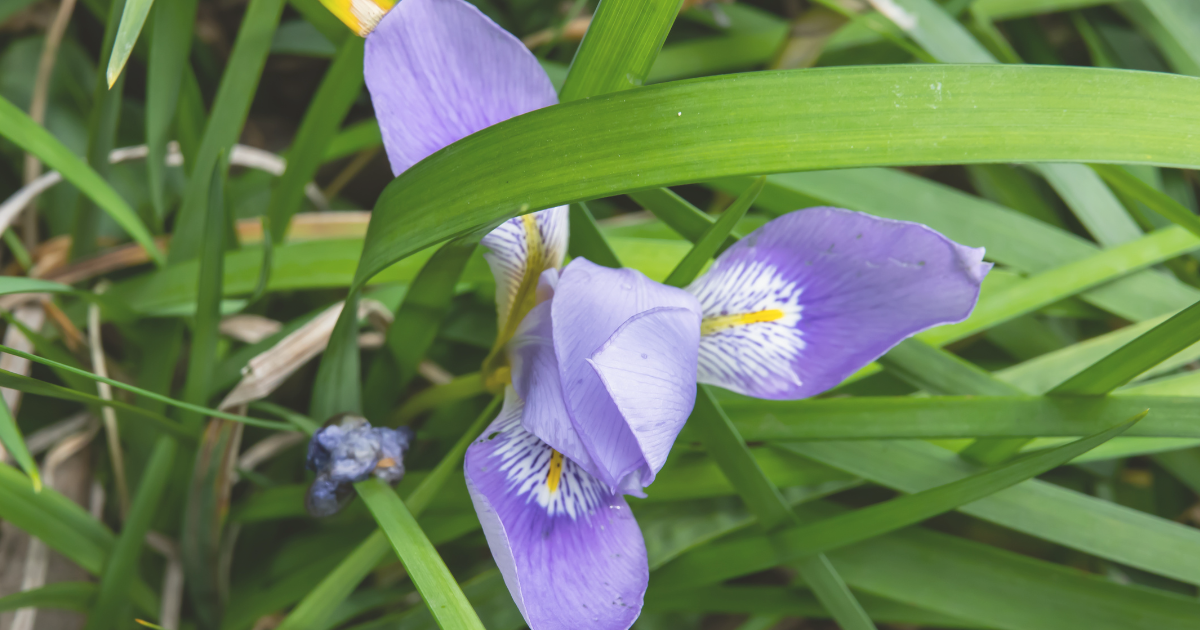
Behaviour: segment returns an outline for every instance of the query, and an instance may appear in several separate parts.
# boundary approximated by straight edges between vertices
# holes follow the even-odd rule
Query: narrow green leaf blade
[[[1161,74],[1065,67],[947,65],[831,68],[721,76],[648,87],[544,108],[477,132],[430,156],[391,182],[376,204],[354,286],[359,286],[389,264],[431,244],[523,212],[645,188],[740,175],[863,166],[940,163],[1072,161],[1151,163],[1188,167],[1200,164],[1200,116],[1181,104],[1200,100],[1200,79]],[[1130,94],[1156,93],[1156,99],[1129,99]],[[992,122],[980,137],[980,116]],[[1115,116],[1124,122],[1117,128],[1110,124]],[[797,145],[816,148],[796,152]],[[873,150],[884,143],[889,151]]]
[[[714,224],[709,227],[689,252],[668,277],[664,283],[670,286],[683,287],[691,283],[698,275],[708,261],[715,256],[726,241],[739,221],[743,218],[762,190],[766,182],[766,177],[762,176],[736,199]]]
[[[148,14],[155,0],[127,0],[120,22],[106,70],[106,77],[109,88],[113,86],[124,68],[140,34]]]
[[[1131,420],[1089,437],[934,488],[853,511],[843,515],[779,532],[769,538],[748,539],[711,546],[694,552],[665,567],[656,577],[672,589],[683,589],[716,582],[765,569],[817,553],[828,552],[914,524],[988,496],[1064,464],[1123,432],[1144,416],[1144,412]],[[725,558],[717,571],[713,569],[711,558]]]
[[[483,629],[483,625],[440,556],[403,502],[386,483],[375,478],[354,484],[356,489],[387,536],[425,602],[442,628]]]
[[[1117,165],[1093,164],[1092,168],[1106,181],[1117,190],[1141,202],[1165,218],[1183,227],[1195,235],[1200,236],[1200,218],[1168,195],[1154,188],[1125,169]]]
[[[1050,393],[1058,395],[1099,396],[1110,392],[1200,340],[1200,301],[1150,330],[1054,388]]]
[[[599,4],[586,34],[576,54],[560,93],[560,99],[564,102],[641,86],[647,77],[680,8],[682,0],[606,0]]]
[[[6,401],[0,397],[0,442],[21,468],[29,477],[35,492],[40,492],[42,488],[42,482],[36,462],[27,447],[15,419],[12,414]]]

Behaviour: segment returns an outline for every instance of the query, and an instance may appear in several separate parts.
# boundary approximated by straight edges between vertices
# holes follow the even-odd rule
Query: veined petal
[[[596,265],[584,259],[576,259],[562,272],[552,304],[554,346],[559,365],[561,380],[572,422],[595,464],[595,475],[612,488],[620,486],[623,478],[637,470],[648,483],[655,471],[646,458],[629,424],[593,366],[588,362],[626,321],[635,315],[659,307],[675,307],[699,313],[699,307],[695,299],[685,291],[660,284],[631,269],[612,269]],[[688,359],[687,352],[683,352],[673,357],[686,365]],[[629,409],[643,403],[629,399],[622,405]]]
[[[524,406],[510,387],[501,414],[466,453],[465,471],[468,489],[494,557],[516,603],[531,630],[583,629],[626,630],[639,615],[648,581],[648,563],[642,535],[624,499],[520,426]]]
[[[532,53],[517,39],[464,0],[403,0],[383,17],[365,43],[364,74],[393,172],[398,175],[429,155],[470,134],[523,113],[558,103],[554,88]]]
[[[656,472],[661,469],[676,438],[693,409],[696,393],[697,353],[701,318],[694,310],[675,307],[660,307],[635,315],[624,323],[588,361],[594,368],[629,427],[650,470],[650,476],[639,481],[644,485],[651,483]]]
[[[522,422],[523,427],[586,470],[594,470],[594,465],[571,421],[564,398],[552,339],[551,302],[546,301],[533,308],[524,319],[508,346],[514,389],[525,405]]]
[[[488,250],[484,255],[495,278],[498,321],[498,328],[502,340],[511,335],[523,317],[538,301],[537,288],[542,275],[546,270],[560,268],[566,255],[569,232],[569,212],[567,206],[560,206],[507,220],[483,238],[482,243]]]
[[[815,395],[835,385],[906,338],[929,327],[965,320],[977,301],[980,285],[992,264],[982,262],[984,249],[964,247],[921,224],[884,219],[836,208],[812,208],[778,217],[741,240],[719,257],[708,272],[687,288],[703,307],[698,380],[762,399],[795,399]]]

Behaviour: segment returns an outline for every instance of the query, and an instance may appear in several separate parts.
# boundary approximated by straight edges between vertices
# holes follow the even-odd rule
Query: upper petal
[[[563,390],[571,420],[595,464],[598,477],[612,488],[618,487],[625,476],[645,467],[643,478],[652,478],[653,471],[643,454],[642,449],[621,410],[612,398],[597,372],[588,361],[621,325],[637,314],[658,307],[677,307],[699,313],[698,303],[687,292],[660,284],[632,269],[612,269],[594,264],[584,259],[576,259],[569,264],[560,278],[552,304],[553,336]]]
[[[647,556],[641,533],[624,499],[521,427],[521,401],[510,388],[501,414],[467,451],[465,466],[467,485],[494,558],[515,601],[531,630],[585,629],[626,630],[640,613],[648,580]]]
[[[559,369],[552,342],[550,302],[543,302],[530,311],[508,345],[508,353],[512,370],[512,383],[516,393],[525,403],[522,423],[524,428],[589,471],[594,470],[594,465],[571,421],[562,392]]]
[[[723,253],[706,274],[688,287],[703,307],[698,380],[759,398],[794,399],[815,395],[833,386],[904,339],[929,327],[965,320],[977,301],[980,285],[992,264],[982,262],[983,249],[961,246],[926,226],[833,208],[814,208],[783,215],[760,228]]]
[[[613,335],[589,360],[629,427],[651,472],[649,477],[638,481],[647,486],[664,464],[675,439],[692,411],[696,395],[697,354],[700,329],[700,315],[693,310],[675,307],[660,307],[635,315],[622,325]]]
[[[503,340],[507,329],[509,335],[523,317],[541,299],[537,297],[539,284],[545,271],[560,268],[566,254],[569,235],[569,211],[566,205],[508,219],[483,238],[482,243],[488,250],[484,255],[495,278],[498,321],[498,329]],[[542,292],[554,290],[552,285]],[[551,278],[549,285],[555,284]]]
[[[461,0],[403,0],[385,15],[366,41],[364,73],[393,172],[398,175],[434,152],[470,134],[507,119],[557,102],[557,96],[547,75],[524,45],[470,4]]]

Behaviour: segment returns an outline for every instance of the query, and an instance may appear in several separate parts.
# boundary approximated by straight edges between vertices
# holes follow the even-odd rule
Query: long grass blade
[[[762,190],[766,182],[765,176],[759,178],[730,205],[716,222],[710,226],[695,244],[692,249],[670,274],[664,283],[670,286],[682,287],[691,283],[711,258],[716,255],[730,236],[734,228],[745,215]]]

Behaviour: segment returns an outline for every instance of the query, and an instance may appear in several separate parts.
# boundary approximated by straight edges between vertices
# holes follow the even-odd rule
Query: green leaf
[[[1132,380],[1138,376],[1200,340],[1200,302],[1179,313],[1055,387],[1049,393],[1058,395],[1097,396],[1108,393]]]
[[[55,169],[106,212],[127,233],[146,250],[154,261],[161,264],[163,259],[149,232],[126,201],[97,173],[40,125],[6,99],[0,98],[0,134],[24,150],[35,155],[50,168]]]
[[[387,536],[425,603],[442,628],[483,629],[483,625],[444,562],[404,503],[386,483],[376,478],[354,484],[356,489]]]
[[[124,68],[140,34],[148,14],[155,0],[127,0],[123,10],[106,71],[106,77],[109,88],[112,88]]]
[[[745,215],[762,190],[766,182],[766,176],[759,178],[726,209],[719,219],[708,228],[685,257],[663,283],[670,286],[683,287],[691,283],[699,274],[708,261],[716,255],[726,242],[734,228]]]
[[[147,184],[159,227],[166,214],[166,204],[164,196],[165,174],[168,137],[172,122],[176,117],[176,107],[179,102],[183,76],[192,72],[187,60],[190,48],[197,7],[197,0],[172,0],[160,3],[154,12],[153,25],[150,35],[150,53],[148,57],[145,126],[147,148]],[[137,0],[147,4],[148,0]]]
[[[895,0],[896,4],[912,18],[912,25],[901,25],[902,29],[916,42],[939,61],[951,63],[997,63],[995,57],[984,47],[956,20],[940,5],[932,0]]]
[[[15,419],[12,414],[6,401],[0,398],[0,442],[21,468],[29,477],[35,492],[40,492],[42,488],[42,482],[36,462],[28,449]]]
[[[618,268],[622,266],[620,261],[600,230],[588,206],[583,202],[570,205],[569,212],[570,230],[568,252],[572,257],[581,257],[597,264],[613,268]]]
[[[76,293],[74,288],[60,283],[22,276],[0,276],[0,295],[43,292],[48,293]]]
[[[102,630],[121,625],[122,609],[130,594],[130,585],[134,579],[147,532],[158,509],[175,461],[177,442],[172,436],[161,436],[156,443],[142,476],[128,516],[104,567],[100,580],[96,602],[90,610],[86,630]]]
[[[358,320],[357,315],[360,293],[352,289],[332,332],[327,346],[321,357],[313,388],[312,402],[309,407],[309,415],[320,424],[340,413],[362,414],[362,403],[361,362],[358,341]]]
[[[1138,178],[1125,169],[1115,165],[1092,165],[1093,169],[1105,180],[1117,190],[1141,202],[1165,218],[1200,237],[1200,218],[1177,201]]]
[[[176,422],[160,414],[140,408],[118,400],[107,401],[93,394],[49,383],[4,370],[0,370],[0,386],[36,395],[85,403],[97,409],[103,406],[109,406],[115,409],[128,412],[154,421],[156,427],[187,439],[195,439],[194,434],[189,433]],[[9,350],[0,345],[0,349]],[[38,362],[51,363],[44,360]],[[85,374],[89,374],[81,370],[79,372]]]
[[[717,402],[709,386],[698,385],[696,407],[693,412],[694,428],[700,435],[704,445],[755,516],[760,526],[768,532],[794,522],[796,517],[776,486],[769,480],[748,449],[742,437]],[[814,591],[818,598],[843,628],[856,630],[873,629],[874,625],[828,560],[818,553],[793,558],[801,575]]]
[[[1152,411],[1150,416],[1130,429],[1129,434],[1144,437],[1200,437],[1200,430],[1188,418],[1196,402],[1192,397],[1123,395],[1105,397],[959,396],[912,397],[875,396],[787,401],[765,401],[745,399],[725,401],[723,406],[742,435],[752,442],[782,442],[800,440],[890,439],[895,440],[989,437],[1081,436],[1090,435],[1148,408]]]
[[[1200,568],[1188,560],[1200,551],[1200,532],[1192,528],[1136,510],[1035,479],[1031,479],[959,508],[964,513],[1077,550],[1191,584],[1200,583]],[[948,451],[920,441],[879,442],[861,441],[790,443],[786,449],[900,491],[914,493],[962,479],[973,473],[975,468]]]
[[[272,228],[269,238],[276,243],[282,242],[291,217],[299,210],[303,198],[305,186],[312,181],[332,140],[350,108],[361,92],[363,83],[363,55],[365,40],[359,37],[348,37],[341,44],[306,112],[287,156],[287,168],[281,177],[275,181],[266,215]]]
[[[432,155],[391,182],[376,204],[354,286],[359,286],[389,264],[427,246],[494,221],[537,209],[645,188],[745,174],[853,166],[1012,161],[1062,161],[1123,162],[1194,166],[1200,153],[1200,120],[1179,104],[1200,99],[1200,79],[1148,73],[1058,67],[916,66],[835,68],[714,77],[643,88],[545,108],[482,130]],[[1122,95],[1156,93],[1154,100],[1123,100]],[[981,136],[978,121],[982,116],[992,123]],[[1124,120],[1119,128],[1109,124],[1115,116]],[[590,177],[576,176],[585,167]]]
[[[14,593],[0,598],[0,611],[9,611],[27,607],[39,608],[72,610],[78,612],[87,612],[89,602],[96,596],[96,585],[90,582],[55,582],[35,589]]]
[[[666,587],[681,590],[752,573],[819,553],[828,552],[911,525],[986,497],[1064,464],[1123,432],[1143,416],[1145,411],[1131,420],[1089,437],[927,490],[863,508],[838,516],[778,532],[766,538],[754,538],[714,545],[692,552],[661,570],[655,577]],[[717,570],[713,568],[714,559],[722,559]]]
[[[292,425],[233,414],[180,401],[112,379],[97,376],[93,373],[17,350],[0,344],[0,351],[81,376],[158,401],[204,416],[222,418],[276,430],[292,430]],[[194,438],[194,434],[161,415],[116,400],[104,401],[95,396],[1,370],[0,377],[4,386],[31,393],[110,406],[161,421],[161,426],[176,433],[182,437]]]
[[[446,243],[429,259],[413,281],[405,295],[385,336],[386,352],[377,353],[371,364],[364,386],[364,407],[367,417],[381,419],[387,416],[418,372],[418,365],[425,358],[450,310],[456,287],[464,270],[477,248],[481,235],[474,233]]]
[[[660,188],[630,192],[629,197],[652,213],[658,218],[686,239],[694,243],[717,221],[669,189]],[[741,235],[734,231],[724,243],[723,248],[731,246]]]
[[[585,36],[578,49],[560,93],[560,99],[564,102],[639,87],[645,81],[681,6],[682,0],[665,1],[645,0],[607,0],[598,6]]]
[[[283,11],[284,0],[251,0],[246,10],[218,89],[200,146],[192,163],[190,176],[183,195],[183,204],[179,211],[168,259],[173,263],[196,258],[200,253],[202,228],[209,204],[208,195],[214,169],[218,168],[219,155],[231,150],[242,130],[268,54],[272,38]]]
[[[996,20],[1005,20],[1042,14],[1112,4],[1118,0],[977,0],[973,6],[983,13]]]

